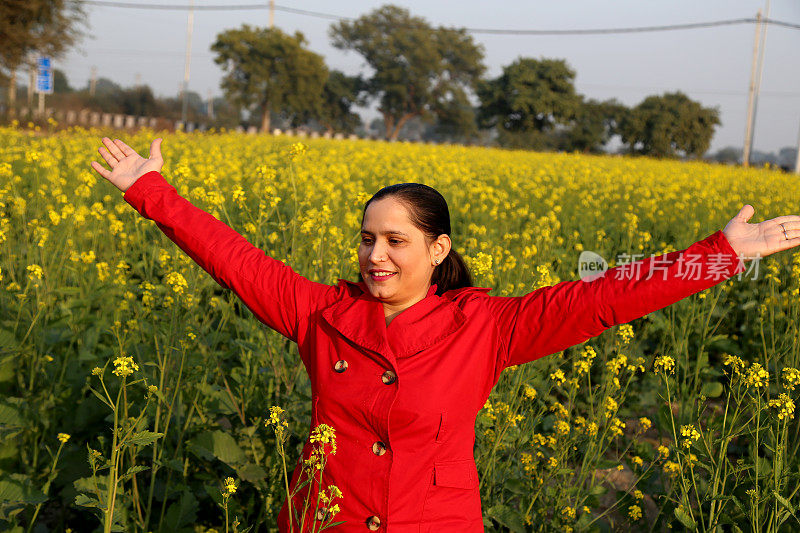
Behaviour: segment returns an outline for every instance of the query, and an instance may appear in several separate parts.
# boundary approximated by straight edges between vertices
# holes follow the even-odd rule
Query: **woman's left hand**
[[[762,257],[800,245],[800,216],[796,215],[781,216],[755,224],[746,222],[753,216],[755,209],[747,203],[739,212],[724,228],[723,233],[728,240],[738,256],[751,259],[757,256]]]

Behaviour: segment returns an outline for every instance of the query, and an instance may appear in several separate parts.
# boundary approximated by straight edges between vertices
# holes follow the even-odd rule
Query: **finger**
[[[114,139],[114,143],[120,150],[124,156],[138,155],[134,150],[120,139]]]
[[[783,223],[785,225],[789,222],[800,222],[800,215],[784,215],[786,216],[781,216],[771,219],[770,218],[770,222],[775,222],[773,223],[779,224]]]
[[[752,217],[755,212],[755,210],[753,206],[749,204],[745,204],[740,210],[735,217],[740,220],[746,222]]]
[[[118,160],[122,160],[125,156],[111,139],[104,137],[102,141],[104,145],[110,153],[112,155]]]
[[[796,246],[800,246],[800,237],[794,237],[796,238],[791,238],[787,240],[780,241],[776,247],[775,251],[781,251],[796,247]]]
[[[157,138],[152,141],[149,155],[149,159],[157,159],[161,160],[162,158],[160,147],[163,139],[161,138]]]
[[[98,150],[99,153],[112,169],[116,167],[119,162],[117,158],[112,155],[106,148],[100,147]]]
[[[91,167],[100,174],[103,178],[108,179],[110,179],[111,173],[112,172],[106,169],[100,164],[94,161],[91,162]]]

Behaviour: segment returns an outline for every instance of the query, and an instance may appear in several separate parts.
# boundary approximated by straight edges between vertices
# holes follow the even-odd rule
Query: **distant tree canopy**
[[[482,45],[476,44],[466,31],[440,27],[434,28],[421,18],[411,16],[408,10],[387,4],[353,21],[341,21],[332,26],[330,32],[335,48],[358,51],[374,72],[365,82],[365,91],[370,97],[379,101],[378,111],[383,115],[387,139],[396,139],[404,123],[415,116],[425,119],[445,118],[453,124],[468,125],[470,121],[459,116],[464,110],[463,104],[467,101],[467,93],[475,89],[480,76],[484,71]]]
[[[719,111],[714,108],[705,108],[699,103],[692,100],[681,91],[673,93],[666,93],[661,96],[649,96],[627,113],[620,126],[620,132],[623,142],[629,145],[631,152],[659,157],[670,157],[683,154],[689,157],[701,157],[708,149],[716,127],[720,124]]]
[[[359,102],[359,94],[362,90],[363,82],[360,78],[348,76],[337,70],[331,70],[323,89],[323,101],[318,121],[330,132],[336,129],[349,133],[354,131],[362,122],[360,116],[352,111],[352,107]]]
[[[257,110],[262,114],[261,131],[269,131],[271,112],[276,111],[304,117],[321,114],[323,89],[328,77],[328,71],[321,56],[305,48],[306,41],[302,33],[298,32],[291,36],[276,28],[257,28],[245,24],[241,28],[228,30],[219,34],[210,49],[217,54],[215,61],[226,73],[221,84],[226,96],[236,105],[249,110]]]
[[[576,93],[574,85],[575,72],[561,59],[546,59],[521,58],[503,68],[503,72],[498,78],[481,83],[478,89],[480,101],[479,122],[482,127],[497,128],[500,144],[515,147],[543,148],[547,143],[545,134],[560,124],[566,124],[577,117],[581,104],[581,97]]]
[[[566,151],[577,151],[587,153],[598,153],[603,151],[603,147],[610,141],[612,136],[619,133],[619,126],[628,111],[624,105],[615,100],[599,101],[590,99],[581,102],[576,111],[573,119],[560,136],[556,148]]]

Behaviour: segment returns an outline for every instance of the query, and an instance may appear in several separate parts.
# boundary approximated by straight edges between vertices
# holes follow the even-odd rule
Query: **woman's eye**
[[[399,244],[403,241],[396,239],[391,239],[388,241],[392,244]]]
[[[371,244],[371,239],[367,238],[362,238],[362,244],[369,245],[367,244]]]

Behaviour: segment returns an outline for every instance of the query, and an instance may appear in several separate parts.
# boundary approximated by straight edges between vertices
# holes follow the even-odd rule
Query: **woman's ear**
[[[452,245],[450,237],[446,234],[441,234],[432,244],[432,255],[434,259],[439,259],[439,263],[443,262],[445,257],[449,254]]]

